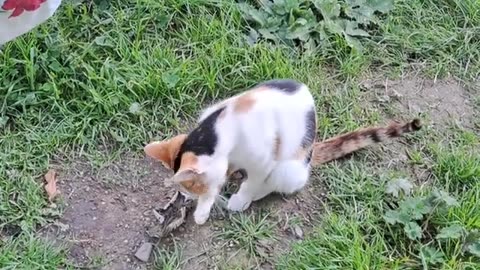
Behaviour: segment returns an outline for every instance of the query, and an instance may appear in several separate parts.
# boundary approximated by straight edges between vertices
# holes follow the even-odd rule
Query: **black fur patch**
[[[189,134],[186,139],[182,145],[176,158],[175,157],[173,172],[177,172],[180,167],[181,159],[183,154],[187,152],[193,152],[196,156],[203,155],[213,155],[216,146],[218,141],[218,137],[215,130],[215,124],[219,116],[225,109],[225,106],[216,111],[211,114],[206,118],[191,132]]]
[[[369,130],[367,134],[375,143],[380,143],[381,141],[380,137],[378,135],[377,131],[372,129],[373,130]]]
[[[306,132],[302,140],[301,145],[303,148],[307,148],[314,143],[316,135],[316,113],[314,108],[311,108],[306,115]]]
[[[310,149],[307,154],[305,162],[306,165],[310,164],[312,158],[313,152],[313,147],[311,148]]]
[[[391,128],[387,129],[387,130],[386,134],[390,137],[399,137],[401,135],[399,130],[395,127]]]
[[[265,86],[267,87],[276,89],[289,94],[293,94],[299,90],[302,85],[302,84],[294,80],[287,79],[283,79],[281,80],[273,80],[267,81],[261,84],[261,86]]]

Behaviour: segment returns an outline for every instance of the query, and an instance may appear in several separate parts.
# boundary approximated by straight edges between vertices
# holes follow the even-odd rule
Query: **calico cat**
[[[398,137],[405,133],[420,129],[420,121],[416,119],[409,123],[404,124],[394,123],[386,127],[372,127],[344,134],[322,142],[315,142],[317,126],[314,100],[308,88],[305,84],[292,80],[272,80],[261,83],[249,90],[211,106],[204,110],[199,118],[197,127],[188,134],[182,134],[165,141],[153,142],[145,146],[144,150],[147,155],[160,161],[167,167],[173,170],[174,174],[171,180],[179,190],[198,199],[193,218],[198,225],[206,222],[216,198],[230,173],[242,168],[247,172],[247,178],[241,185],[239,191],[230,198],[227,207],[233,211],[241,211],[247,209],[252,202],[260,199],[273,192],[291,194],[303,188],[306,184],[310,174],[310,167],[336,159],[371,144],[382,142],[389,138]]]

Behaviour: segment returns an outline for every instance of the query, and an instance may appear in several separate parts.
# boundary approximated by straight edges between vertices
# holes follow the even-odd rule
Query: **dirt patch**
[[[471,127],[474,114],[473,106],[468,96],[468,94],[460,83],[451,78],[434,81],[434,80],[409,75],[397,80],[391,80],[387,78],[372,78],[364,80],[361,84],[363,88],[373,95],[373,102],[379,104],[384,108],[389,107],[387,111],[396,110],[409,117],[420,115],[432,125],[441,127],[447,124],[455,123],[465,127]]]
[[[175,192],[163,184],[165,178],[170,176],[168,171],[157,162],[150,159],[126,154],[117,161],[96,170],[85,161],[72,161],[69,165],[55,166],[58,173],[58,184],[65,206],[65,213],[55,224],[44,228],[43,233],[46,237],[67,245],[69,260],[77,266],[93,265],[95,269],[153,269],[155,259],[153,253],[148,263],[141,262],[133,255],[143,242],[152,242],[156,251],[173,247],[173,242],[181,251],[182,269],[223,269],[225,265],[249,269],[256,268],[261,265],[265,269],[271,268],[269,261],[273,261],[281,252],[289,247],[297,238],[290,225],[292,219],[301,220],[301,229],[305,234],[309,231],[316,216],[321,208],[321,194],[318,190],[318,180],[312,180],[312,184],[300,193],[287,197],[272,195],[261,201],[253,204],[246,214],[262,211],[270,213],[268,222],[274,225],[274,232],[278,240],[268,248],[270,258],[259,259],[249,255],[235,243],[217,236],[228,224],[228,213],[216,210],[209,221],[203,226],[196,225],[190,212],[185,223],[172,235],[160,240],[151,237],[152,233],[159,224],[152,211],[161,207],[169,201]]]

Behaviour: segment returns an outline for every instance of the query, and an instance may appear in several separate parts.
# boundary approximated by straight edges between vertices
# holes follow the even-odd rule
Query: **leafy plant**
[[[424,235],[434,236],[436,237],[426,237],[427,244],[418,243],[418,256],[421,260],[424,269],[428,269],[429,265],[435,265],[445,262],[445,253],[439,248],[442,242],[455,241],[463,245],[462,253],[468,252],[469,254],[480,257],[480,236],[478,232],[474,231],[469,232],[465,227],[459,224],[453,224],[443,227],[429,221],[436,212],[446,211],[449,207],[454,207],[459,205],[456,199],[451,196],[446,192],[439,190],[434,190],[427,196],[405,196],[398,204],[396,209],[386,211],[383,218],[389,225],[401,225],[397,227],[403,227],[404,234],[412,241],[419,241],[424,239]],[[405,180],[400,181],[395,180],[387,185],[387,193],[391,193],[394,197],[398,197],[400,191],[404,191],[402,187],[407,187],[410,192],[411,185]]]
[[[404,230],[408,238],[412,240],[416,240],[422,238],[422,230],[417,222],[424,220],[425,217],[431,215],[440,208],[449,208],[447,207],[459,205],[457,201],[447,193],[443,191],[434,190],[429,196],[421,197],[407,197],[400,202],[398,209],[387,211],[384,216],[384,220],[391,225],[400,224],[404,225]],[[448,228],[451,231],[445,230],[443,235],[448,234],[452,234],[456,228]]]
[[[393,0],[271,0],[259,0],[259,8],[247,3],[240,3],[239,5],[244,17],[252,25],[249,35],[250,42],[255,42],[259,37],[276,42],[282,42],[291,46],[300,44],[307,50],[324,45],[329,35],[336,35],[342,37],[349,46],[358,50],[363,50],[360,41],[360,37],[369,37],[370,35],[366,30],[379,23],[378,14],[389,12],[393,7]]]

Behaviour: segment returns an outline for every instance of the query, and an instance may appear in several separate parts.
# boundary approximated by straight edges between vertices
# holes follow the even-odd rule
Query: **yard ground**
[[[331,38],[330,45],[311,55],[263,42],[251,46],[244,37],[245,24],[236,5],[227,1],[198,0],[182,1],[119,0],[115,1],[65,1],[56,15],[47,24],[3,47],[0,52],[0,234],[0,269],[480,269],[480,82],[480,3],[474,0],[450,1],[397,0],[393,11],[384,16],[377,33],[364,42],[363,52],[352,50],[341,39]],[[196,226],[191,217],[172,235],[158,242],[153,237],[157,223],[153,211],[168,201],[173,192],[162,184],[169,173],[159,164],[144,156],[141,146],[153,139],[161,139],[188,130],[200,109],[213,101],[242,91],[261,81],[273,78],[293,78],[309,84],[316,99],[318,112],[318,138],[323,139],[361,127],[421,117],[424,129],[404,138],[367,149],[315,169],[308,187],[298,194],[290,196],[270,196],[242,214],[228,214],[217,209],[206,225]],[[43,175],[50,169],[57,171],[60,195],[54,203],[49,203],[43,188]],[[133,253],[146,241],[154,242],[154,252],[147,263],[137,260]]]

